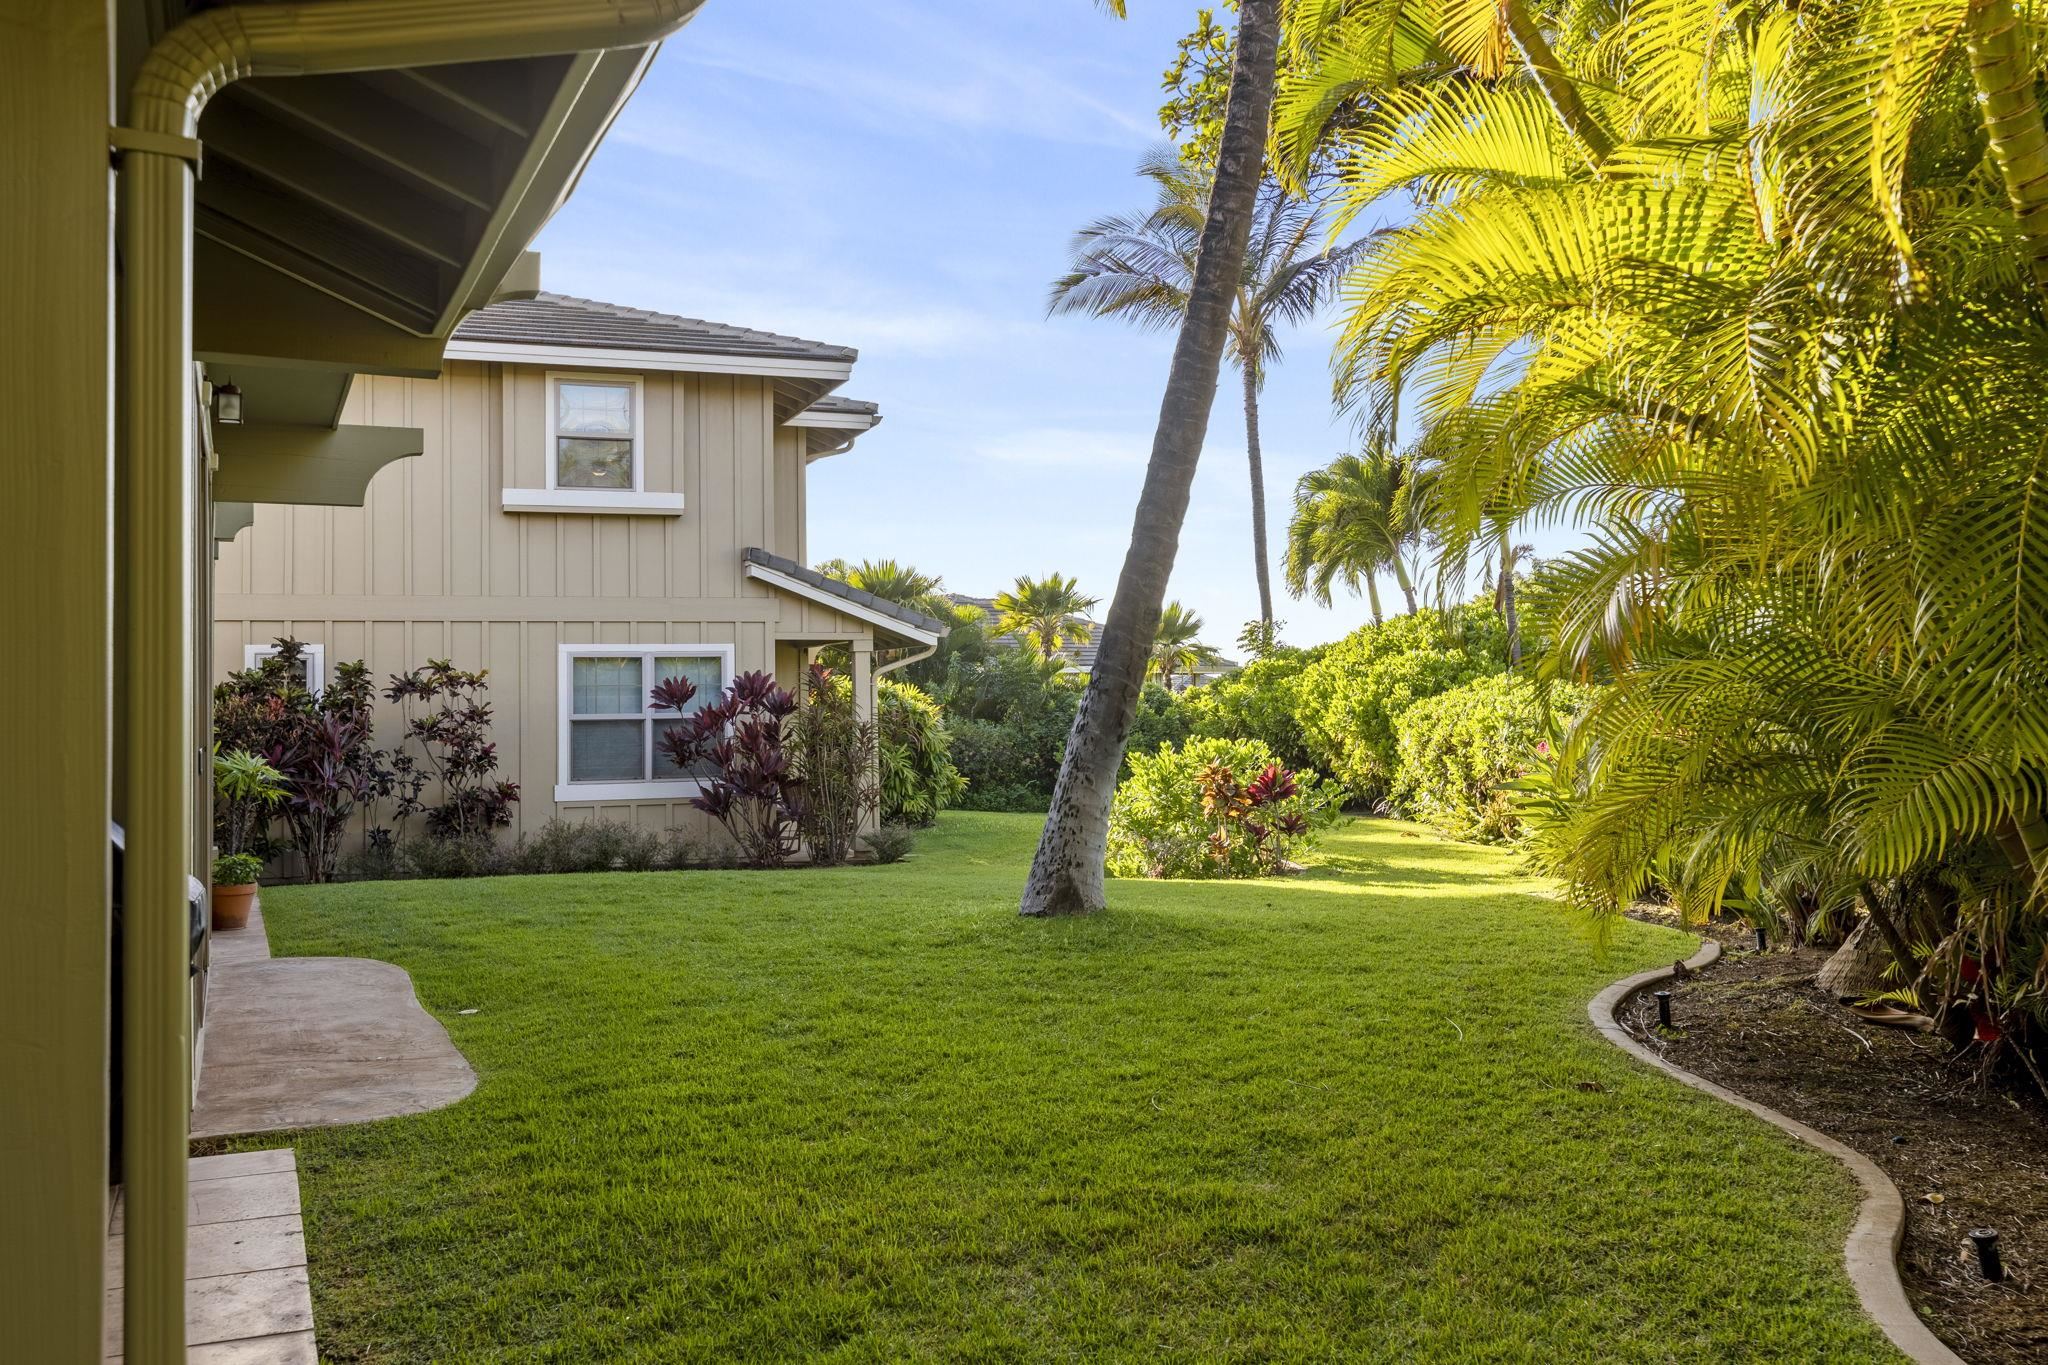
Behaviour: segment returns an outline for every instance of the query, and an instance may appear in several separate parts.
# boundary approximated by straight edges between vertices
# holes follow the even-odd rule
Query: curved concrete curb
[[[1864,1309],[1900,1351],[1922,1365],[1967,1365],[1961,1358],[1935,1336],[1911,1306],[1898,1273],[1897,1255],[1904,1231],[1904,1202],[1897,1188],[1878,1166],[1864,1155],[1789,1117],[1676,1066],[1638,1041],[1617,1020],[1618,1011],[1628,998],[1646,987],[1674,976],[1675,968],[1665,967],[1634,975],[1610,985],[1592,1000],[1587,1008],[1596,1029],[1613,1045],[1687,1084],[1750,1113],[1842,1162],[1855,1177],[1863,1191],[1863,1202],[1843,1249],[1847,1272]],[[1684,966],[1693,971],[1718,961],[1721,947],[1710,939]]]

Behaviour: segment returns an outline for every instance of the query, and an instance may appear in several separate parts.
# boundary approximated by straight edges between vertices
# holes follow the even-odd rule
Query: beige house
[[[554,819],[599,816],[660,828],[709,829],[687,802],[699,785],[654,746],[666,715],[648,709],[648,690],[660,677],[687,676],[707,701],[740,671],[767,670],[793,690],[811,652],[830,644],[849,650],[857,707],[872,715],[875,676],[932,651],[944,625],[808,571],[805,522],[810,464],[843,451],[880,420],[874,405],[831,396],[852,372],[854,350],[747,329],[544,293],[482,308],[454,331],[438,378],[360,377],[341,411],[343,424],[418,430],[424,450],[377,473],[360,507],[256,505],[223,521],[216,567],[214,676],[250,665],[286,635],[303,642],[316,686],[343,660],[363,660],[378,683],[436,657],[488,673],[502,775],[521,784],[514,834]],[[396,708],[379,707],[380,744],[398,743]]]

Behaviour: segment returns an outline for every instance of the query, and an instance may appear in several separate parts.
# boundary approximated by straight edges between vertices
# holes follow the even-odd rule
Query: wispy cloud
[[[715,36],[677,49],[680,59],[699,68],[779,85],[832,104],[842,116],[899,134],[933,130],[1002,131],[1056,142],[1110,146],[1136,146],[1158,138],[1157,128],[1012,48],[1003,47],[928,12],[912,12],[899,5],[869,3],[841,11],[865,26],[885,25],[896,32],[898,69],[882,71],[832,55],[825,35],[807,49],[795,50],[784,44]]]

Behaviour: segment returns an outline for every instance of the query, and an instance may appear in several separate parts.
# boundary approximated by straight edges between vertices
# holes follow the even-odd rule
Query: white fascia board
[[[845,381],[852,373],[851,361],[821,361],[768,357],[733,356],[698,353],[454,340],[449,342],[444,352],[445,360],[636,370],[714,373]]]
[[[635,492],[620,490],[591,490],[508,488],[501,490],[501,508],[508,513],[553,513],[656,516],[681,516],[685,510],[685,497],[681,493]]]
[[[796,414],[784,424],[793,427],[823,428],[864,431],[877,425],[879,418],[878,414],[846,414],[805,411]]]
[[[859,603],[828,592],[759,564],[747,562],[744,566],[746,576],[812,601],[922,644],[937,644],[939,636]]]

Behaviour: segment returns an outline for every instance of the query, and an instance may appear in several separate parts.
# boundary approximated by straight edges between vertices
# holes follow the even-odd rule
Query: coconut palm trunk
[[[1966,43],[1989,143],[2020,231],[2036,289],[2048,294],[2048,133],[2036,95],[2031,53],[2013,0],[1970,0]]]
[[[1507,0],[1501,12],[1511,41],[1563,126],[1583,145],[1596,167],[1610,158],[1614,147],[1613,138],[1585,105],[1574,79],[1564,68],[1532,14],[1518,0]]]
[[[1273,620],[1262,457],[1259,429],[1258,398],[1260,375],[1256,365],[1247,362],[1242,368],[1244,410],[1245,414],[1256,576],[1261,624],[1270,626]]]
[[[1097,658],[1074,722],[1044,828],[1022,898],[1021,914],[1037,916],[1088,913],[1102,909],[1109,806],[1146,673],[1216,389],[1260,183],[1272,100],[1279,31],[1279,0],[1243,0],[1217,170],[1184,320],[1175,349],[1127,554],[1100,639]]]
[[[1383,624],[1382,606],[1376,580],[1376,574],[1369,572],[1364,576],[1365,585],[1372,621],[1375,626]]]

